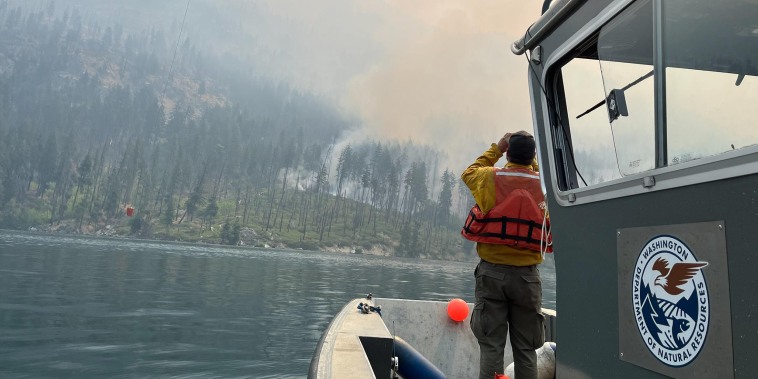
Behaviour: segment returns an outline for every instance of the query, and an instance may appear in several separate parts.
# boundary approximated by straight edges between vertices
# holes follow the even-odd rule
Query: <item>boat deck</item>
[[[479,351],[477,342],[469,326],[469,320],[473,304],[469,304],[469,314],[463,322],[455,322],[447,316],[447,302],[380,298],[369,300],[363,298],[349,301],[332,321],[323,336],[312,362],[309,378],[371,378],[375,377],[370,361],[371,357],[362,341],[362,337],[373,337],[390,341],[394,335],[403,339],[450,378],[478,377],[479,361]],[[555,311],[543,309],[546,316],[546,340],[553,340]],[[376,312],[363,313],[357,308],[361,302],[381,307],[381,316]],[[513,361],[509,342],[504,357],[506,365]]]

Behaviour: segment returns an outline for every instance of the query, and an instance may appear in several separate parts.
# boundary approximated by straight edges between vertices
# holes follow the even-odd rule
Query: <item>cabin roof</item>
[[[522,54],[536,44],[558,25],[563,20],[569,15],[571,11],[587,0],[560,0],[555,3],[535,22],[527,29],[523,36],[512,44],[511,51],[518,56]]]

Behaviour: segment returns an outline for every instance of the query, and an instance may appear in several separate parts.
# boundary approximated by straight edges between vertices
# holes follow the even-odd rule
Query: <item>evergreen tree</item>
[[[231,245],[238,245],[240,238],[241,226],[236,222],[232,227],[228,221],[224,223],[224,224],[220,233],[220,237],[222,244]]]
[[[207,225],[212,224],[214,219],[218,213],[218,209],[217,200],[213,197],[209,202],[205,209],[203,213],[204,224]]]
[[[231,232],[231,228],[229,224],[228,219],[224,224],[221,231],[220,232],[220,239],[222,244],[229,244],[229,240]]]
[[[437,217],[438,222],[444,225],[447,225],[449,221],[450,211],[452,204],[452,195],[453,187],[455,184],[455,177],[447,168],[443,174],[441,180],[442,184],[442,188],[439,195],[439,210]]]
[[[190,221],[192,221],[194,216],[198,209],[200,207],[205,204],[205,199],[203,198],[202,187],[202,182],[197,184],[197,185],[186,202],[185,204],[186,214],[190,216]]]
[[[173,222],[174,218],[174,213],[175,209],[173,203],[173,199],[170,197],[166,199],[166,209],[161,218],[161,223],[167,227],[167,229],[169,229]]]

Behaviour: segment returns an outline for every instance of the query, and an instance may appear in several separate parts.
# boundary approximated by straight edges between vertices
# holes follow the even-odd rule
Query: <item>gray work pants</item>
[[[536,266],[521,267],[495,264],[481,261],[475,271],[476,282],[475,295],[475,304],[471,319],[471,328],[478,341],[480,349],[480,379],[492,379],[496,373],[504,373],[504,351],[509,330],[515,366],[515,378],[520,379],[537,379],[536,355],[535,350],[544,344],[544,317],[541,312],[541,303],[542,297],[540,273]]]

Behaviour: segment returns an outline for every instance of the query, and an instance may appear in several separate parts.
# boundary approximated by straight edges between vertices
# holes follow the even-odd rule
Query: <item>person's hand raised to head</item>
[[[497,145],[500,150],[504,155],[508,148],[510,137],[514,134],[509,132],[510,133],[507,133],[501,138],[497,144]]]

